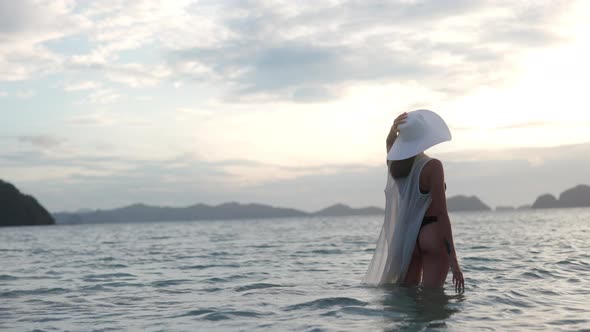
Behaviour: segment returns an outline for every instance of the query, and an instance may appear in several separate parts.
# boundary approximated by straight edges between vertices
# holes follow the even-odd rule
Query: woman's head
[[[398,160],[390,162],[389,171],[391,175],[394,179],[404,178],[408,176],[409,175],[413,165],[416,156],[415,156],[402,160]]]

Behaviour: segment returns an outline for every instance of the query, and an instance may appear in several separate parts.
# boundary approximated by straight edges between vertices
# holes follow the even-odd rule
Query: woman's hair
[[[389,169],[390,173],[394,179],[403,178],[408,176],[411,170],[416,156],[414,156],[409,158],[401,160],[395,160],[390,163],[390,165]]]

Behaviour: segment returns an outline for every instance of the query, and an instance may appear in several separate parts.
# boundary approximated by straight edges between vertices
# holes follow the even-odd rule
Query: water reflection
[[[445,329],[447,320],[454,314],[460,312],[460,304],[465,298],[464,294],[457,294],[449,295],[445,293],[443,289],[425,289],[418,287],[382,286],[376,289],[381,293],[378,302],[383,308],[385,322],[384,331],[417,331]]]

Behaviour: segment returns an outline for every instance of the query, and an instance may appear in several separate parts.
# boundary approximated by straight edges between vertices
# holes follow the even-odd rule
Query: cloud
[[[36,92],[32,90],[28,89],[29,90],[20,90],[16,92],[15,96],[20,99],[27,99],[31,98],[36,95]]]
[[[65,119],[65,124],[76,127],[83,126],[108,127],[112,127],[116,126],[123,127],[134,127],[134,128],[158,125],[151,120],[140,116],[135,116],[127,115],[123,113],[114,111],[100,110],[102,111],[85,112],[85,113],[73,115]],[[105,98],[109,98],[109,92],[106,92]],[[107,100],[103,100],[101,104],[105,104]]]
[[[200,109],[185,107],[176,108],[176,112],[173,116],[175,120],[180,121],[190,121],[196,119],[200,121],[206,121],[214,118],[215,112],[209,109]]]
[[[501,126],[496,127],[495,129],[501,130],[514,129],[522,129],[529,128],[544,127],[550,125],[551,125],[551,123],[544,121],[534,121],[532,122],[518,123],[509,125]]]
[[[83,14],[94,21],[94,29],[89,37],[99,45],[99,49],[109,54],[122,50],[135,49],[160,40],[160,34],[178,26],[193,23],[190,28],[198,27],[198,21],[192,21],[186,10],[187,6],[193,1],[182,0],[165,2],[157,2],[149,0],[134,0],[128,1],[108,0],[94,2],[82,10]]]
[[[92,81],[80,81],[82,82],[71,83],[65,84],[63,88],[65,90],[63,91],[71,92],[87,90],[95,89],[100,87],[100,84]]]
[[[314,87],[302,87],[295,90],[292,95],[292,100],[296,102],[303,103],[310,103],[336,98],[338,93],[334,88],[328,88],[320,86],[316,86]]]
[[[74,6],[71,0],[56,0],[43,2],[26,0],[18,1],[12,1],[2,0],[0,4],[0,42],[2,46],[0,50],[0,81],[8,81],[28,79],[34,75],[37,77],[55,71],[60,68],[63,57],[59,54],[50,50],[44,43],[78,33],[89,26],[90,22],[82,16],[74,13]]]
[[[0,1],[0,31],[3,39],[15,39],[15,34],[41,34],[46,35],[37,37],[42,40],[51,35],[56,36],[61,36],[63,31],[70,30],[77,27],[82,19],[77,16],[71,16],[71,12],[73,8],[72,1],[67,1],[59,0],[39,2],[35,1],[21,0],[23,1]]]
[[[478,85],[500,81],[508,77],[517,58],[531,48],[547,46],[564,40],[551,30],[552,25],[567,8],[561,4],[546,4],[535,9],[536,14],[529,14],[531,7],[523,4],[504,5],[492,2],[454,1],[436,1],[394,2],[368,1],[362,3],[347,1],[336,4],[307,6],[302,4],[251,1],[230,6],[222,2],[218,11],[224,13],[218,20],[219,24],[232,31],[231,37],[214,45],[179,48],[170,53],[170,60],[177,68],[187,62],[206,67],[213,76],[227,80],[233,85],[231,95],[270,94],[283,99],[319,101],[336,97],[339,85],[363,82],[418,82],[435,90],[446,92],[462,93]],[[195,80],[203,80],[203,70],[194,76]]]
[[[172,76],[177,84],[205,83],[225,88],[227,100],[241,100],[256,95],[300,102],[318,102],[338,98],[345,86],[360,83],[417,83],[435,91],[461,93],[478,85],[501,82],[512,73],[512,64],[527,50],[560,42],[565,39],[551,28],[574,4],[547,2],[530,6],[524,3],[484,1],[348,1],[309,4],[289,1],[199,2],[187,0],[168,2],[107,0],[89,3],[56,0],[43,3],[24,1],[0,3],[0,41],[9,42],[0,52],[0,80],[22,80],[64,68],[77,73],[92,69],[103,78],[135,88],[155,86]],[[49,42],[62,40],[69,36],[76,36],[88,44],[86,52],[78,51],[61,54],[48,47]],[[146,62],[122,56],[123,51],[138,50],[151,54]]]
[[[74,56],[70,59],[69,64],[72,69],[92,72],[101,76],[113,82],[120,83],[133,88],[148,87],[155,86],[165,79],[171,76],[171,69],[164,65],[146,65],[138,63],[126,63],[124,64],[110,63],[101,55],[86,55],[82,56]]]
[[[106,65],[108,60],[106,55],[104,51],[99,50],[95,50],[90,53],[86,54],[79,54],[70,56],[67,62],[67,66],[75,69],[82,68],[80,69],[89,68],[101,68]]]
[[[22,143],[28,143],[35,147],[38,147],[42,149],[52,148],[61,145],[64,141],[63,139],[50,135],[30,135],[28,136],[17,136],[17,140]]]
[[[121,95],[108,88],[99,88],[101,89],[97,89],[90,93],[87,100],[91,103],[100,104],[109,104],[114,102],[120,99]]]
[[[134,88],[155,86],[168,76],[170,71],[165,64],[164,58],[160,60],[161,64],[129,62],[121,60],[121,52],[136,50],[147,53],[153,52],[156,56],[161,52],[160,48],[165,47],[170,39],[181,40],[188,38],[208,39],[206,31],[198,37],[200,22],[206,21],[205,17],[192,17],[185,9],[192,1],[183,0],[163,2],[156,2],[149,0],[120,1],[116,0],[105,0],[91,3],[80,8],[80,13],[92,22],[92,26],[86,30],[84,36],[89,45],[89,50],[85,53],[79,53],[70,55],[65,63],[66,67],[74,71],[84,71],[91,70],[107,80],[127,85]],[[190,36],[185,35],[184,31],[193,31]]]
[[[19,45],[12,45],[9,43],[0,48],[0,81],[16,81],[28,79],[34,75],[43,76],[58,69],[60,65],[61,60],[60,56],[50,51],[45,47],[34,44],[29,44],[23,43]]]
[[[516,149],[476,150],[466,150],[455,152],[445,152],[443,158],[456,161],[470,161],[477,160],[485,162],[493,160],[499,161],[512,160],[527,160],[537,158],[542,158],[546,160],[557,161],[569,161],[578,158],[578,156],[585,155],[590,153],[590,143],[581,143],[577,144],[563,145],[549,147],[523,147]]]
[[[104,68],[107,76],[110,80],[127,85],[134,88],[139,87],[155,86],[162,80],[170,75],[170,71],[164,66],[147,66],[135,63],[134,63],[115,66],[105,66]]]

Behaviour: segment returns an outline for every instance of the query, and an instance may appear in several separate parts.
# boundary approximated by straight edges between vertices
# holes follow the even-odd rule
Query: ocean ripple
[[[462,294],[455,294],[447,279],[446,289],[437,291],[392,286],[368,287],[360,283],[370,261],[382,223],[382,217],[307,218],[126,224],[62,225],[55,227],[3,228],[0,237],[0,330],[5,331],[250,331],[260,330],[281,331],[589,331],[588,306],[590,275],[590,209],[561,210],[519,211],[501,213],[463,213],[451,215],[457,250],[466,279],[466,291]]]
[[[244,286],[240,286],[233,289],[237,292],[240,292],[257,289],[261,289],[277,287],[284,287],[284,286],[276,284],[264,283],[256,283],[252,284],[249,284]]]
[[[328,308],[334,306],[362,306],[367,305],[367,303],[352,298],[342,297],[330,297],[326,298],[323,298],[311,301],[293,305],[287,306],[282,310],[288,311],[304,309],[321,309]]]

